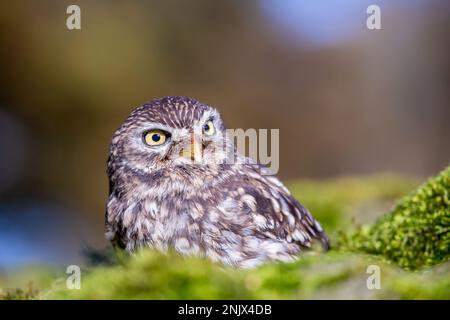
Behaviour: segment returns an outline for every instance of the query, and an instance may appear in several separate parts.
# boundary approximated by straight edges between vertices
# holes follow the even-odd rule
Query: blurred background
[[[450,5],[448,1],[424,0],[376,1],[357,0],[299,1],[294,0],[88,1],[18,1],[0,2],[0,272],[31,263],[54,264],[78,264],[84,247],[102,248],[107,246],[103,233],[104,213],[107,194],[106,160],[111,135],[132,109],[153,98],[168,95],[187,95],[219,108],[229,128],[280,128],[280,177],[286,181],[304,178],[316,179],[390,172],[416,177],[426,177],[445,167],[450,159],[450,41]],[[81,7],[81,30],[69,31],[66,27],[66,7],[75,3]],[[382,30],[368,30],[366,8],[372,4],[380,5]]]

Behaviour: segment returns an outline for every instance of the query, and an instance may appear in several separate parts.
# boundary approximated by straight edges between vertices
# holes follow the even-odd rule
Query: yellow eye
[[[144,139],[146,144],[150,146],[157,146],[161,145],[165,143],[167,138],[167,134],[164,132],[160,130],[150,130],[144,134]]]
[[[205,123],[203,127],[203,133],[209,136],[211,136],[215,134],[215,129],[214,125],[212,121],[209,121]]]

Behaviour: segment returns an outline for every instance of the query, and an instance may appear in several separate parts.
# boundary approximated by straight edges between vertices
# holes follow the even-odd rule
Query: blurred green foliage
[[[396,199],[411,191],[417,183],[414,179],[392,174],[380,174],[376,175],[361,177],[343,177],[327,180],[304,180],[288,183],[288,187],[294,196],[301,201],[303,205],[309,209],[325,229],[328,233],[340,230],[347,230],[357,222],[362,223],[371,223],[375,221],[375,218],[385,213]]]
[[[366,231],[382,227],[393,234],[397,230],[401,236],[409,227],[420,236],[433,232],[442,239],[448,239],[448,232],[440,233],[448,218],[448,169],[411,194],[394,207],[392,213],[382,217],[398,198],[414,189],[415,181],[392,175],[381,175],[356,178],[344,177],[331,180],[317,181],[302,180],[288,184],[294,195],[320,220],[331,237],[333,249],[327,253],[313,251],[306,253],[297,261],[290,263],[271,263],[252,270],[237,270],[197,258],[183,257],[173,252],[166,254],[150,250],[145,250],[124,259],[118,264],[110,266],[82,267],[81,290],[68,290],[65,285],[66,274],[62,274],[50,284],[41,281],[40,293],[32,292],[29,296],[25,292],[5,291],[2,298],[77,299],[354,299],[450,299],[450,261],[413,271],[404,270],[391,261],[407,266],[393,255],[387,243],[382,253],[368,250],[371,238],[362,236],[379,234]],[[422,264],[430,256],[427,252],[434,252],[433,258],[448,255],[448,248],[442,247],[442,242],[434,241],[438,249],[429,251],[431,244],[427,242],[424,247],[413,246],[414,250],[429,250],[417,256],[417,263]],[[371,265],[379,265],[381,272],[381,289],[369,290],[366,283],[369,276],[366,269]],[[405,210],[410,212],[407,222],[395,217],[404,215]],[[409,247],[402,246],[397,249],[409,252]],[[375,237],[374,244],[381,240]],[[391,239],[399,239],[394,234]]]

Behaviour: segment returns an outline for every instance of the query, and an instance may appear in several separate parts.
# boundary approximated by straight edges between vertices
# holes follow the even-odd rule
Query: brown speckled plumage
[[[106,234],[113,244],[129,251],[148,246],[163,250],[172,248],[181,253],[207,257],[215,261],[239,267],[253,267],[270,260],[285,261],[294,259],[302,249],[310,247],[313,240],[318,239],[328,248],[328,241],[319,224],[311,215],[290,193],[276,177],[262,174],[266,168],[238,154],[233,164],[225,161],[229,151],[236,149],[225,136],[225,129],[219,114],[214,108],[187,97],[166,97],[154,100],[134,110],[115,134],[112,140],[108,162],[108,173],[110,185],[110,192],[106,216]],[[180,156],[180,151],[191,143],[192,134],[198,132],[207,121],[212,121],[217,131],[213,136],[201,136],[203,159],[202,163],[190,162]],[[170,140],[163,147],[150,148],[142,141],[142,134],[150,129],[160,129],[170,133]]]

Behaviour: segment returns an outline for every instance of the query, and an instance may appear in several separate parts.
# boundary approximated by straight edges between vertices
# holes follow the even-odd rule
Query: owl
[[[144,247],[150,247],[160,250],[175,250],[181,254],[204,257],[223,264],[241,268],[251,268],[269,261],[291,261],[318,239],[327,250],[329,240],[320,225],[304,207],[294,198],[283,184],[262,165],[253,160],[238,153],[233,139],[228,135],[219,113],[215,108],[188,97],[163,97],[149,102],[135,109],[115,133],[112,139],[107,166],[109,181],[109,196],[106,213],[106,237],[117,247],[132,252]]]

